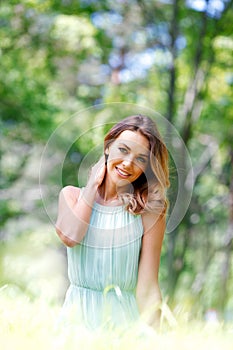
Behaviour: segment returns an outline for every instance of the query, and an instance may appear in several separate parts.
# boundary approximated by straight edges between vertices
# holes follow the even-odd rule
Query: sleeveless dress
[[[141,215],[133,215],[126,211],[124,206],[105,206],[98,203],[94,203],[89,227],[81,243],[71,248],[67,247],[68,270],[68,274],[70,285],[67,291],[62,310],[63,318],[66,324],[73,326],[77,325],[84,326],[92,330],[100,328],[113,329],[125,329],[136,324],[139,319],[139,313],[135,295],[138,272],[138,268],[143,230],[142,220]]]

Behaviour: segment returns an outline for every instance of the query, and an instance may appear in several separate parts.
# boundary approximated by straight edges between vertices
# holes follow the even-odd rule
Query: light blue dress
[[[124,206],[105,206],[94,202],[89,228],[84,238],[81,243],[71,248],[67,248],[68,268],[68,273],[70,285],[67,291],[63,308],[63,314],[69,324],[85,326],[89,329],[96,329],[103,327],[109,329],[122,328],[127,328],[139,320],[139,313],[135,295],[138,272],[138,268],[143,230],[142,220],[141,215],[133,215],[126,211]]]

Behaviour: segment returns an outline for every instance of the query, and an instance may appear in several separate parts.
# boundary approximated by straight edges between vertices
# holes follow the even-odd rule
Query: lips
[[[117,167],[115,167],[116,170],[118,174],[122,177],[126,178],[130,176],[130,175],[132,175],[127,172]]]

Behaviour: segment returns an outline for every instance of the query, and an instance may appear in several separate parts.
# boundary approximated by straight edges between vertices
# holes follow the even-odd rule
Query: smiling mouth
[[[115,168],[118,174],[122,177],[126,178],[130,176],[132,174],[129,174],[129,173],[122,170],[117,167]]]

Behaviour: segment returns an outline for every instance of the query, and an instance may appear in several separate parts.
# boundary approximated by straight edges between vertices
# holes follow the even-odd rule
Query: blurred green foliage
[[[233,197],[233,152],[232,148],[233,132],[233,73],[232,0],[212,1],[202,1],[203,7],[198,7],[196,1],[77,1],[35,0],[11,1],[2,0],[0,6],[0,79],[1,191],[0,217],[1,237],[0,276],[1,284],[15,285],[33,299],[44,293],[48,271],[55,275],[52,290],[48,289],[47,298],[54,301],[62,299],[65,282],[64,251],[54,233],[52,224],[56,214],[56,202],[61,185],[71,184],[84,185],[88,172],[87,168],[101,155],[103,136],[112,123],[124,117],[131,111],[147,108],[166,116],[179,132],[187,147],[193,163],[195,184],[189,209],[179,226],[165,238],[161,260],[160,278],[163,292],[173,307],[180,305],[194,317],[201,316],[210,308],[215,308],[220,316],[233,311],[233,299],[231,293],[233,281],[232,257]],[[177,182],[176,171],[172,170],[170,195],[171,208],[175,200]],[[179,166],[186,167],[185,158]],[[62,174],[58,169],[62,161]],[[42,204],[48,208],[47,216]],[[40,177],[41,188],[37,185]],[[43,152],[48,144],[48,152]],[[80,169],[81,177],[76,177]],[[53,262],[57,262],[57,272]],[[37,271],[42,264],[44,269]],[[40,159],[44,153],[43,164]],[[56,293],[59,286],[61,293]]]

